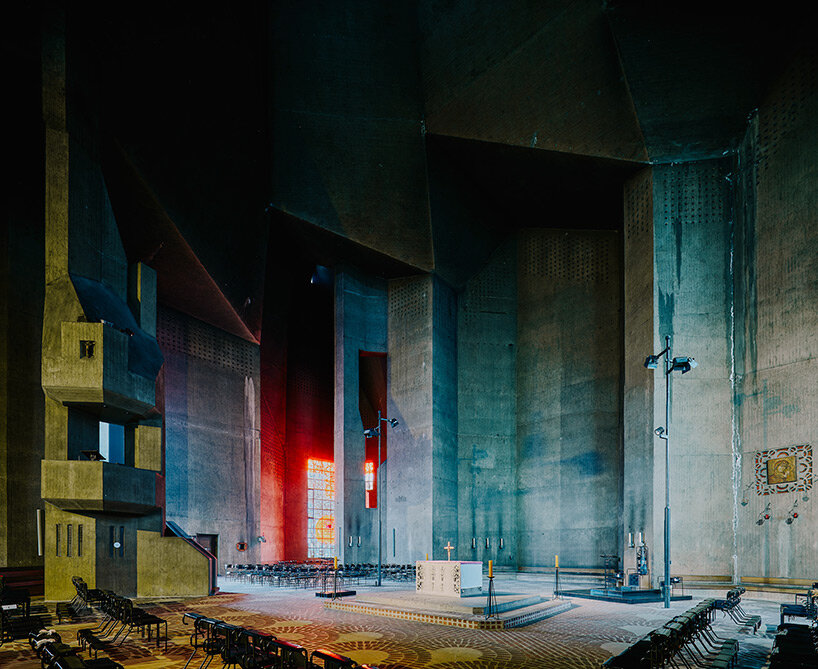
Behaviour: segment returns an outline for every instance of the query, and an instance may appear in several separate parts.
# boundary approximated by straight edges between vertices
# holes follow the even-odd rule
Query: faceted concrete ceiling
[[[335,263],[361,261],[383,276],[433,269],[456,286],[468,278],[508,232],[519,227],[614,228],[621,226],[620,185],[637,164],[703,158],[731,152],[746,120],[802,33],[813,25],[805,15],[755,14],[720,3],[659,8],[655,2],[576,0],[477,2],[470,0],[423,0],[399,2],[317,0],[308,6],[294,0],[269,3],[228,4],[198,12],[173,4],[143,4],[129,11],[72,5],[68,12],[68,51],[92,73],[97,87],[74,83],[72,102],[94,108],[105,131],[122,146],[137,174],[251,332],[258,333],[268,233],[287,226],[289,243],[306,243],[318,258]]]

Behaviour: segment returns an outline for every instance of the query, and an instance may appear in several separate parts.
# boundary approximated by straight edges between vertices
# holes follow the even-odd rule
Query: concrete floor
[[[112,649],[107,655],[127,667],[150,669],[182,667],[190,654],[189,638],[190,627],[182,625],[182,613],[190,609],[234,624],[265,631],[313,650],[326,648],[385,669],[404,667],[469,668],[596,668],[609,657],[710,594],[723,596],[724,592],[708,593],[693,591],[693,601],[673,602],[668,611],[660,603],[632,605],[575,599],[573,609],[525,627],[499,631],[471,630],[327,610],[313,591],[253,585],[223,578],[219,580],[222,592],[213,597],[169,602],[146,602],[151,612],[169,620],[170,640],[167,652],[139,640],[128,640],[123,646]],[[778,624],[778,603],[759,599],[742,599],[746,612],[761,615],[763,624],[759,634],[742,634],[730,619],[720,615],[715,626],[719,636],[739,638],[741,667],[762,668],[772,645],[772,635],[766,628]],[[551,595],[553,576],[505,574],[497,577],[497,589]],[[0,646],[0,666],[36,669],[40,664],[26,644],[20,641]],[[54,626],[71,643],[78,628],[90,626],[86,623]],[[387,583],[383,590],[405,590],[409,585]],[[353,585],[360,593],[376,589],[371,586]],[[778,601],[792,601],[792,597],[782,595]]]

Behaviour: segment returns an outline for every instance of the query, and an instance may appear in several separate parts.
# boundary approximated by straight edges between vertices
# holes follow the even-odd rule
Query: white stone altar
[[[451,561],[438,560],[434,561],[416,561],[416,591],[423,594],[453,597],[462,597],[482,593],[482,562],[472,561]]]

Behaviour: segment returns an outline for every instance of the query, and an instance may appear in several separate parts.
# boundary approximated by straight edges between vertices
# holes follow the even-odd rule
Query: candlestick
[[[492,578],[493,576],[493,560],[489,560],[489,564],[488,571],[489,578]]]
[[[334,569],[337,570],[338,566],[338,560],[337,556],[335,557],[334,558]]]
[[[557,555],[555,555],[555,568],[558,568],[559,566],[559,556]]]

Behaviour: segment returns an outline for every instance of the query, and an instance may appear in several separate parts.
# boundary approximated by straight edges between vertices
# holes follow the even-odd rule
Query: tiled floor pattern
[[[512,668],[598,668],[603,661],[659,625],[698,602],[674,602],[669,612],[658,605],[629,605],[576,599],[571,610],[522,628],[506,630],[470,630],[324,609],[324,602],[309,591],[276,589],[225,582],[221,588],[245,590],[181,602],[155,602],[149,605],[151,613],[168,619],[170,639],[167,652],[136,638],[110,650],[107,655],[126,666],[140,669],[181,668],[191,652],[188,635],[191,628],[182,624],[182,613],[188,609],[241,626],[270,632],[280,638],[305,646],[309,651],[323,647],[384,669],[431,667],[435,669]],[[742,635],[731,621],[724,619],[716,624],[720,634],[739,638],[742,666],[761,668],[772,642],[768,635]],[[0,647],[0,668],[37,669],[40,664],[25,642],[19,641]],[[765,624],[777,624],[778,606],[770,602],[746,601],[747,610],[762,615]],[[56,625],[64,640],[74,640],[75,631],[86,624]],[[198,667],[197,659],[190,666]]]

